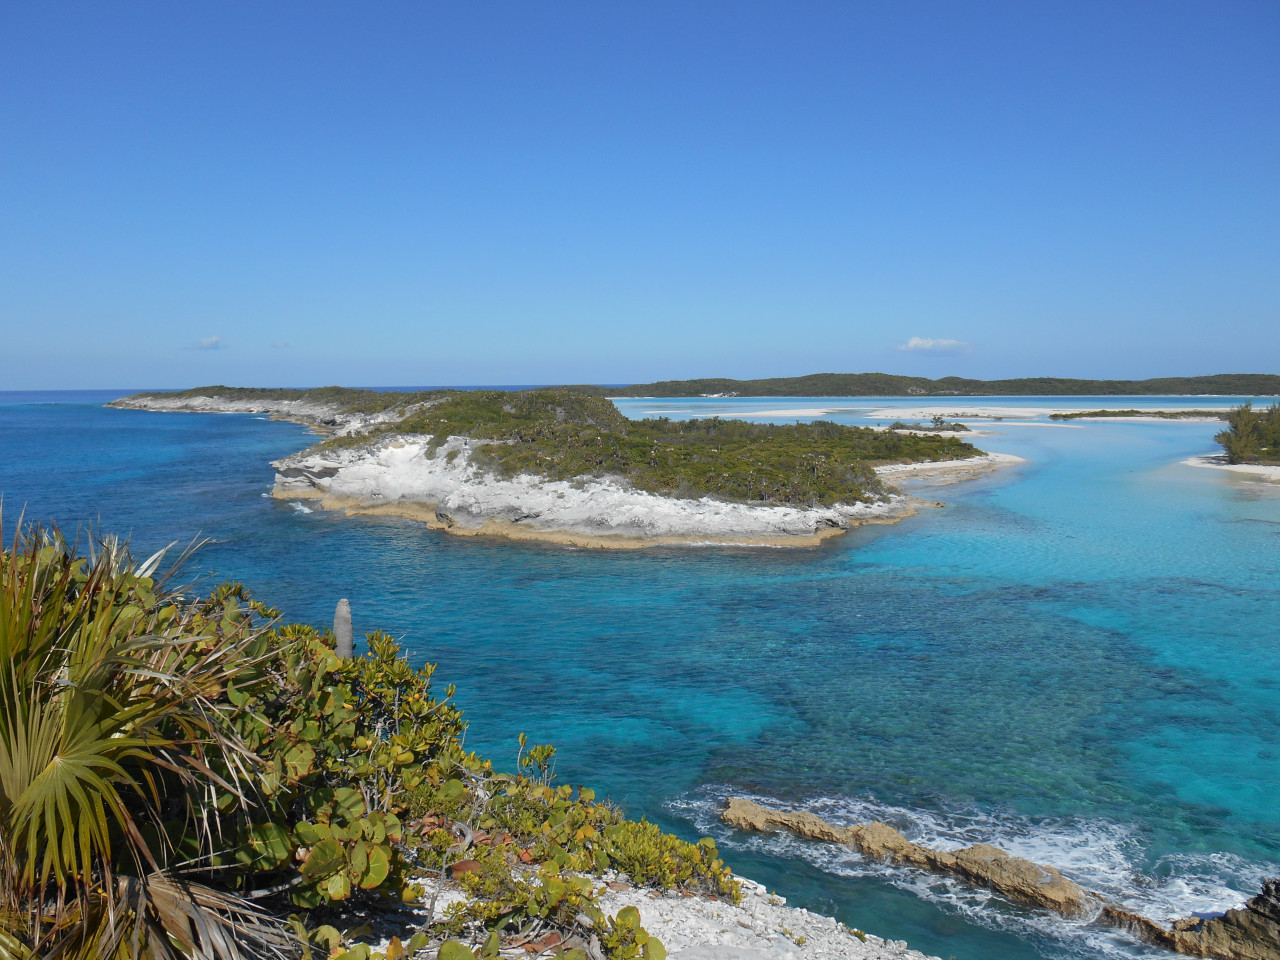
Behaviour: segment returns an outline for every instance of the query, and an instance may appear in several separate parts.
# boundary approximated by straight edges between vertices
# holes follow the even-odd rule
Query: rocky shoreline
[[[891,826],[880,822],[839,826],[806,811],[778,810],[744,798],[730,798],[721,818],[735,829],[762,832],[785,831],[803,838],[851,846],[869,858],[955,875],[971,884],[990,889],[1012,901],[1052,911],[1064,917],[1090,920],[1124,930],[1141,940],[1186,955],[1227,960],[1280,960],[1280,878],[1266,881],[1261,891],[1243,906],[1213,917],[1192,917],[1176,920],[1169,927],[1133,912],[1065,878],[1056,868],[1017,857],[989,844],[977,844],[952,851],[933,849],[912,842]]]
[[[545,541],[580,547],[627,549],[668,544],[697,545],[808,546],[864,523],[892,523],[914,512],[921,501],[895,494],[880,503],[814,508],[733,503],[705,497],[697,499],[666,497],[635,490],[612,478],[553,481],[527,474],[506,478],[492,476],[474,462],[475,441],[453,436],[436,448],[427,437],[395,436],[362,448],[307,451],[273,462],[278,475],[271,495],[284,500],[318,499],[323,507],[353,514],[400,516],[457,535]]]
[[[343,436],[361,433],[375,425],[397,421],[412,411],[404,407],[394,407],[375,413],[361,413],[346,411],[334,406],[306,400],[243,400],[202,396],[135,395],[114,400],[105,405],[110,408],[173,413],[236,414],[262,414],[273,420],[295,422],[307,426],[318,434]]]
[[[785,898],[770,892],[760,883],[738,876],[743,898],[736,905],[723,898],[635,887],[620,875],[600,877],[598,906],[611,917],[630,906],[638,910],[643,927],[662,942],[669,960],[940,960],[909,948],[906,942],[887,940],[848,926],[830,917],[789,905]],[[430,882],[422,901],[394,913],[346,918],[351,923],[370,923],[374,940],[371,945],[376,953],[388,954],[393,937],[405,943],[413,930],[443,921],[450,906],[466,899],[455,881]],[[500,953],[505,959],[553,957],[562,944],[555,935]]]

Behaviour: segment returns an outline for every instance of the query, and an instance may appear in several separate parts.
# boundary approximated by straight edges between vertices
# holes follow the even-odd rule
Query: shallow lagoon
[[[307,513],[263,496],[272,481],[268,461],[310,442],[304,428],[249,417],[135,413],[100,408],[112,394],[0,395],[0,486],[10,524],[24,503],[29,517],[132,533],[138,552],[203,533],[198,569],[244,581],[293,618],[323,623],[338,596],[351,597],[359,630],[385,627],[453,683],[471,720],[469,744],[499,759],[514,756],[517,732],[558,744],[561,778],[594,783],[630,809],[687,832],[715,831],[736,867],[799,902],[929,952],[968,960],[1156,954],[1120,938],[997,904],[946,879],[874,869],[832,848],[779,839],[727,837],[714,821],[714,803],[729,790],[814,807],[832,818],[887,818],[924,842],[990,841],[1059,866],[1079,881],[1162,917],[1238,905],[1280,861],[1280,492],[1280,486],[1181,465],[1183,458],[1212,451],[1216,423],[1048,423],[1043,410],[1230,405],[1221,398],[708,399],[619,401],[628,415],[814,415],[849,423],[880,422],[926,406],[950,413],[1003,404],[1014,419],[982,426],[978,446],[1027,458],[1026,464],[959,487],[926,489],[948,504],[893,527],[867,527],[809,550],[659,550],[617,555],[447,537],[401,521]]]

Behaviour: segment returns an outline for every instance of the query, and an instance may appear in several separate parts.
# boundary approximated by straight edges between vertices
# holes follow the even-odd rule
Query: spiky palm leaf
[[[226,722],[223,690],[254,664],[247,649],[257,634],[233,619],[211,623],[173,602],[152,578],[162,554],[136,567],[118,542],[101,542],[90,558],[80,558],[56,535],[19,526],[10,551],[0,557],[0,958],[14,951],[10,941],[33,944],[29,955],[85,960],[188,956],[218,960],[282,954],[288,941],[256,906],[181,878],[174,862],[211,854],[219,840],[218,799],[242,800],[252,758]]]

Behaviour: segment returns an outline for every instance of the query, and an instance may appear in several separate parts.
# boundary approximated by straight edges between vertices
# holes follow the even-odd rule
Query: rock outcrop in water
[[[913,843],[892,827],[881,822],[839,828],[810,813],[774,810],[742,798],[731,798],[722,819],[736,828],[763,831],[784,829],[803,837],[851,845],[868,857],[917,866],[933,871],[955,874],[977,885],[991,889],[1015,901],[1052,910],[1068,917],[1085,914],[1101,906],[1102,901],[1062,876],[1057,869],[1013,856],[995,846],[980,844],[952,852],[935,850]]]
[[[809,812],[777,810],[743,798],[730,798],[721,819],[737,829],[765,832],[784,830],[804,838],[849,845],[868,857],[954,874],[976,885],[996,891],[1014,901],[1052,910],[1068,918],[1095,915],[1098,921],[1127,931],[1141,939],[1186,955],[1227,960],[1280,960],[1280,879],[1267,880],[1261,892],[1244,906],[1217,917],[1181,919],[1167,927],[1128,910],[1076,885],[1051,866],[1034,863],[987,844],[979,844],[954,851],[940,851],[913,843],[892,827],[880,822],[839,827]]]
[[[1188,918],[1177,921],[1169,928],[1110,904],[1104,907],[1101,919],[1148,941],[1188,955],[1226,960],[1274,960],[1280,956],[1280,877],[1265,882],[1261,891],[1243,906],[1212,918]]]

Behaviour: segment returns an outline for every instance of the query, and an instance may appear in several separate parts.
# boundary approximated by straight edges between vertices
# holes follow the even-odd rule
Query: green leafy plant
[[[666,960],[666,950],[661,941],[647,932],[641,925],[641,920],[638,910],[631,905],[619,911],[616,917],[608,920],[601,931],[600,942],[609,957],[619,960]]]
[[[261,660],[261,681],[252,694],[232,689],[229,695],[237,707],[231,722],[262,761],[259,802],[243,810],[236,859],[244,885],[277,890],[298,907],[310,908],[390,889],[412,896],[413,888],[404,877],[401,816],[415,789],[451,768],[484,767],[484,763],[461,748],[462,715],[450,702],[451,688],[443,701],[433,698],[429,684],[435,667],[411,668],[392,639],[379,632],[367,635],[368,653],[345,661],[334,655],[331,637],[296,624],[264,635],[264,648],[278,652]],[[222,590],[245,599],[244,588],[229,586]],[[259,607],[258,614],[275,614]]]

